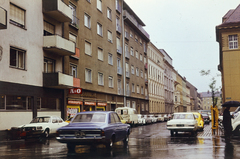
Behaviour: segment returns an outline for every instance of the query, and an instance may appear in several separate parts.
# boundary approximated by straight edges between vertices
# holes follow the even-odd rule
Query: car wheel
[[[49,129],[46,129],[44,132],[44,137],[47,138],[49,137]]]
[[[128,145],[129,140],[129,136],[128,133],[123,141],[123,142],[125,149]]]
[[[76,145],[67,143],[68,152],[75,152],[75,149]]]
[[[113,145],[113,138],[111,138],[109,142],[105,145],[107,149],[111,149]]]

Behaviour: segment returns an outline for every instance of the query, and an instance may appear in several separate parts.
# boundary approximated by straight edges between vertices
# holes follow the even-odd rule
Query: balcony
[[[72,15],[72,20],[71,25],[75,27],[77,29],[79,29],[79,19],[74,15]]]
[[[0,7],[0,29],[7,29],[7,11],[4,9]]]
[[[129,78],[130,78],[130,72],[128,71],[126,71],[126,77]]]
[[[122,67],[117,67],[117,74],[122,75]]]
[[[69,40],[63,38],[57,35],[53,35],[49,36],[44,36],[43,44],[43,48],[44,50],[52,52],[57,54],[61,56],[68,56],[75,55],[75,43]]]
[[[116,11],[119,13],[123,12],[122,11],[122,9],[120,5],[118,4],[116,4]]]
[[[121,25],[117,24],[116,26],[116,30],[120,35],[122,32],[122,30]]]
[[[122,47],[121,46],[117,46],[117,52],[118,54],[122,54]]]
[[[124,19],[130,23],[134,28],[134,29],[140,33],[144,36],[146,37],[144,38],[150,39],[150,37],[148,33],[141,27],[143,26],[139,24],[136,19],[125,10],[124,9],[123,15]]]
[[[60,0],[42,0],[42,5],[43,13],[47,15],[60,22],[71,22],[72,20],[72,11],[65,3]]]
[[[125,57],[129,59],[130,58],[130,54],[128,50],[125,50]]]
[[[43,73],[43,86],[45,87],[61,89],[66,89],[74,87],[78,87],[79,89],[80,85],[80,79],[76,78],[75,78],[72,76],[65,74],[64,74],[60,72],[55,72],[57,73]]]
[[[125,31],[125,39],[128,40],[129,40],[130,36],[130,34],[129,33]]]

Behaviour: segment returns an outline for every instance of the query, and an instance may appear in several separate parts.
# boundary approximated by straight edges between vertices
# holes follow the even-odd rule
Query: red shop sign
[[[81,101],[68,100],[68,104],[75,105],[82,105],[84,103]]]
[[[69,94],[82,94],[82,88],[71,88],[73,89],[69,89]]]

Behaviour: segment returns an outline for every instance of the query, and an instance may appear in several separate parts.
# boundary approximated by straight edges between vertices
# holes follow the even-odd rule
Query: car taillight
[[[105,133],[102,129],[101,134],[101,136],[105,136]]]

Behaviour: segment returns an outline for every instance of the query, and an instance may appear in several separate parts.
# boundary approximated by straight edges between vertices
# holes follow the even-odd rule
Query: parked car
[[[137,125],[138,123],[138,115],[136,109],[127,107],[119,107],[115,109],[115,112],[119,115],[121,115],[124,120],[125,120],[127,124],[133,125]]]
[[[164,121],[168,121],[169,119],[168,115],[167,114],[164,114],[163,118],[164,116]]]
[[[63,119],[57,116],[41,116],[33,119],[29,124],[21,125],[17,127],[12,127],[9,133],[11,134],[15,131],[18,130],[19,133],[18,133],[20,137],[26,139],[34,137],[48,137],[50,136],[48,135],[55,134],[58,128],[68,125],[69,123],[63,121]]]
[[[164,116],[163,118],[161,114],[158,115],[155,115],[156,119],[157,117],[157,122],[163,122],[164,120]]]
[[[197,112],[193,112],[194,115],[197,121],[198,125],[198,129],[199,131],[203,131],[204,127],[204,120],[201,114]]]
[[[142,116],[145,120],[147,125],[148,124],[151,124],[152,123],[152,119],[151,118],[150,119],[148,115],[144,115]]]
[[[138,114],[138,123],[139,125],[143,125],[147,123],[146,122],[145,118],[142,118],[144,117],[140,114]]]
[[[202,116],[204,120],[204,123],[209,124],[210,123],[210,119],[208,114],[204,114],[203,112]]]
[[[178,113],[174,113],[173,118],[172,120],[167,121],[167,129],[170,130],[171,136],[173,136],[175,132],[177,134],[179,132],[191,132],[192,135],[195,135],[197,132],[198,125],[197,124],[197,120],[195,118],[193,113],[187,112],[182,112]]]
[[[121,115],[118,115],[120,119],[123,124],[126,124],[126,122],[122,117]]]
[[[87,112],[83,112],[77,113],[77,114],[72,120],[69,125],[66,126],[58,129],[57,132],[57,138],[56,136],[57,141],[61,142],[62,143],[66,143],[69,151],[75,151],[75,146],[78,145],[90,145],[94,146],[98,144],[105,144],[107,148],[111,148],[115,142],[122,141],[123,141],[125,147],[126,146],[127,146],[129,138],[130,132],[130,125],[121,123],[120,119],[116,112],[110,111],[85,111]]]
[[[152,119],[152,123],[156,123],[157,122],[157,118],[153,115],[149,115],[149,119],[150,117]]]

